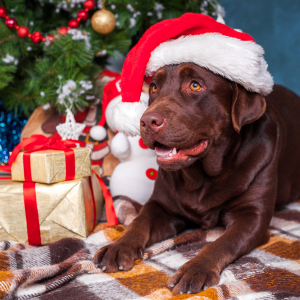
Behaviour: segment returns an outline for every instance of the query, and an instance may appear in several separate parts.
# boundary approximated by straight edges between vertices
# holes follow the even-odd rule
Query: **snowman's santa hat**
[[[185,62],[194,63],[241,85],[247,90],[265,95],[271,93],[274,82],[271,75],[267,70],[267,64],[263,57],[264,51],[260,45],[256,44],[253,38],[248,34],[239,32],[223,24],[219,23],[209,16],[193,13],[187,13],[179,18],[167,20],[157,23],[147,30],[138,43],[129,53],[125,61],[122,72],[121,85],[122,102],[115,107],[114,122],[117,129],[125,134],[140,135],[140,118],[148,106],[139,102],[144,76],[151,77],[160,68],[166,65],[179,64]]]
[[[106,114],[105,114],[108,104],[114,99],[119,96],[121,99],[121,89],[120,85],[121,79],[121,75],[107,70],[105,70],[100,74],[105,75],[111,77],[115,77],[114,79],[109,82],[105,85],[103,90],[102,107],[102,114],[100,119],[97,125],[93,126],[90,130],[90,135],[93,139],[98,141],[101,140],[105,139],[106,135],[106,131],[104,127],[106,122]]]
[[[122,101],[121,90],[121,75],[107,70],[106,70],[101,73],[102,74],[110,77],[114,76],[115,78],[107,83],[104,87],[103,91],[102,106],[102,114],[100,119],[97,125],[93,126],[90,130],[90,135],[93,139],[98,141],[106,138],[106,130],[104,127],[106,123],[110,129],[114,132],[117,130],[113,124],[112,115],[112,110],[116,104]],[[149,95],[143,92],[142,92],[140,96],[140,100],[145,106],[148,103]],[[110,105],[110,110],[109,108]]]

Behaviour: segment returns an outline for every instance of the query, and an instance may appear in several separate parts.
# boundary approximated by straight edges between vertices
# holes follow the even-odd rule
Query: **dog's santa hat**
[[[121,76],[121,86],[122,102],[114,108],[114,124],[119,131],[132,136],[140,134],[140,118],[148,106],[139,101],[144,77],[151,77],[160,68],[166,65],[179,64],[185,62],[194,63],[241,85],[249,91],[259,93],[265,96],[271,92],[274,83],[271,75],[267,70],[267,64],[263,56],[264,52],[263,48],[255,42],[249,34],[239,32],[205,15],[193,13],[187,13],[179,18],[167,20],[157,23],[147,30],[138,43],[129,53],[124,63]]]

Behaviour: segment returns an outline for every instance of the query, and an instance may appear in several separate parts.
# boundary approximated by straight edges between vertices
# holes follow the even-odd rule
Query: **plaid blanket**
[[[273,217],[270,227],[271,237],[269,242],[231,264],[222,272],[219,284],[196,295],[185,295],[173,296],[171,291],[166,286],[167,280],[187,261],[195,256],[205,244],[216,240],[224,232],[223,228],[216,228],[206,231],[200,229],[191,231],[187,231],[175,237],[154,245],[146,250],[143,260],[137,261],[132,271],[107,274],[96,268],[92,262],[92,257],[100,247],[107,244],[121,236],[125,229],[124,224],[109,228],[103,224],[99,224],[92,235],[88,237],[85,241],[73,239],[64,239],[48,246],[37,247],[6,241],[0,243],[0,298],[7,299],[73,299],[133,300],[142,299],[175,299],[204,300],[238,299],[242,300],[255,299],[259,300],[266,299],[300,299],[300,203],[294,203],[287,206]],[[131,203],[119,199],[116,204],[117,214],[123,223],[128,224],[137,214]]]

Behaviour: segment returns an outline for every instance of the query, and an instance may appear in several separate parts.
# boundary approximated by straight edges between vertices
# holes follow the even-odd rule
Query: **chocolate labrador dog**
[[[268,229],[274,210],[290,202],[298,200],[300,193],[300,97],[283,87],[275,85],[272,93],[266,97],[247,91],[241,86],[192,63],[183,63],[176,65],[169,65],[157,70],[150,85],[150,92],[149,106],[143,115],[140,122],[141,136],[148,147],[156,150],[158,163],[160,167],[153,194],[121,238],[99,250],[93,259],[105,273],[132,269],[135,259],[142,257],[145,248],[174,235],[191,226],[197,226],[207,229],[220,225],[225,227],[225,233],[214,242],[205,245],[198,255],[186,263],[169,279],[168,284],[175,294],[184,293],[198,293],[205,287],[211,287],[219,282],[221,271],[229,264],[253,249],[267,242],[269,238]]]

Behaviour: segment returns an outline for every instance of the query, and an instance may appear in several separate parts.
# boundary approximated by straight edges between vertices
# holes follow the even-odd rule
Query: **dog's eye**
[[[202,87],[196,82],[192,82],[190,85],[190,89],[195,90],[193,91],[197,91]]]
[[[154,94],[157,90],[157,86],[154,84],[153,83],[151,90]]]

